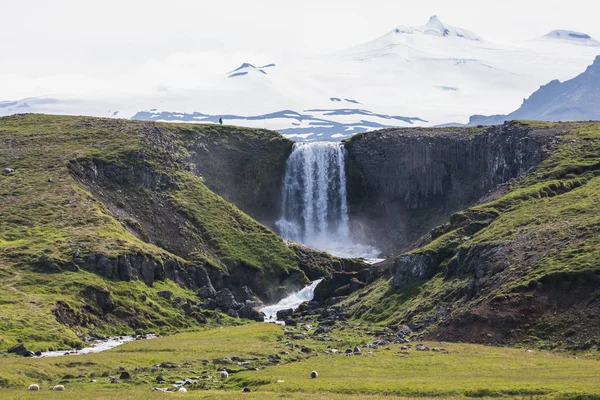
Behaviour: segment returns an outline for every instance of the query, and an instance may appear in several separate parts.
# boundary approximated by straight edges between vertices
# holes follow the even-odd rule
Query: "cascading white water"
[[[276,317],[277,311],[289,309],[296,309],[304,302],[312,300],[314,296],[314,290],[321,281],[321,279],[319,279],[297,292],[292,293],[277,303],[260,309],[265,315],[265,322],[276,322]]]
[[[380,252],[371,246],[362,245],[354,242],[350,236],[347,202],[345,167],[345,149],[341,143],[331,142],[313,142],[311,143],[296,143],[290,156],[287,161],[285,176],[282,189],[282,218],[276,223],[283,237],[341,257],[356,257],[375,258]]]

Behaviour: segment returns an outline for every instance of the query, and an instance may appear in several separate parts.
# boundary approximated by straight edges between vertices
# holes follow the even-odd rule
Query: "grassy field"
[[[371,350],[363,348],[362,354],[348,357],[343,354],[346,348],[368,342],[368,338],[351,329],[338,332],[341,342],[326,342],[309,339],[292,341],[300,347],[293,349],[286,345],[287,340],[282,327],[270,324],[252,324],[241,326],[206,330],[128,343],[118,348],[99,354],[56,358],[27,359],[10,356],[0,359],[0,398],[113,399],[162,398],[169,395],[152,391],[152,386],[167,387],[178,379],[201,377],[198,384],[188,387],[188,394],[171,394],[177,398],[324,399],[362,399],[435,397],[440,398],[495,397],[578,398],[600,398],[600,362],[591,354],[569,354],[451,343],[424,343],[430,347],[443,347],[447,352],[403,350],[397,345]],[[107,376],[119,376],[121,367],[131,373],[132,379],[116,384],[107,383]],[[222,364],[223,360],[233,357],[252,360],[248,371],[234,362]],[[67,388],[66,393],[51,393],[48,388],[62,382]],[[43,393],[31,393],[26,390],[30,383],[41,383]],[[266,356],[281,354],[281,365],[271,365]],[[218,371],[224,367],[230,371],[230,378],[224,381],[218,378]],[[177,368],[152,368],[164,362],[175,364]],[[340,349],[339,354],[325,354],[327,347]],[[302,345],[314,350],[310,355],[299,350]],[[161,374],[167,382],[159,385],[154,379]],[[319,373],[318,379],[309,379],[311,369]],[[244,387],[251,388],[251,393],[241,393]],[[92,376],[98,382],[90,382]]]

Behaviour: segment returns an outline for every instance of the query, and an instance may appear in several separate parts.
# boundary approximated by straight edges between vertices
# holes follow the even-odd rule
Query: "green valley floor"
[[[22,358],[11,355],[0,358],[0,399],[157,399],[167,397],[213,399],[382,399],[432,397],[441,398],[561,398],[584,399],[600,398],[600,355],[595,352],[579,353],[552,352],[523,348],[507,348],[455,343],[424,342],[431,351],[416,351],[417,342],[408,343],[408,350],[397,344],[372,349],[361,346],[374,340],[362,326],[353,325],[316,341],[309,326],[283,327],[277,325],[257,323],[223,328],[212,328],[128,343],[103,353],[52,358]],[[173,383],[188,378],[198,382],[187,386],[187,393],[167,393],[152,391],[154,387],[171,388]],[[345,356],[346,348],[361,347],[360,355]],[[109,383],[110,377],[119,378],[124,371],[130,374],[130,379],[120,379],[120,383]],[[40,385],[42,392],[28,392],[27,387],[34,382]],[[49,391],[56,384],[65,384],[66,392]],[[229,370],[229,377],[223,381],[218,374],[221,369]],[[317,380],[309,378],[312,369],[319,373]],[[165,382],[157,383],[157,376],[162,376]],[[246,387],[250,392],[241,392]]]

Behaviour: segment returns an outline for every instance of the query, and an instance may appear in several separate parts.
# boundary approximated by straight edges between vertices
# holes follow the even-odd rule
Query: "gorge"
[[[313,292],[319,308],[343,305],[348,315],[377,322],[388,317],[422,331],[442,322],[457,322],[449,310],[450,297],[470,311],[485,293],[486,301],[509,282],[519,282],[513,271],[529,276],[525,270],[503,268],[509,246],[503,244],[494,221],[527,201],[542,205],[544,196],[564,197],[594,177],[594,158],[584,154],[595,147],[595,124],[556,124],[513,122],[493,127],[382,130],[358,135],[344,142],[296,144],[272,131],[225,126],[210,126],[38,115],[18,115],[0,119],[0,134],[4,145],[0,160],[8,172],[0,174],[2,195],[0,253],[5,279],[4,301],[16,311],[34,303],[40,312],[32,316],[36,324],[46,326],[48,348],[71,348],[80,345],[76,330],[97,331],[106,336],[139,331],[164,331],[205,324],[222,314],[261,320],[258,311],[323,278]],[[35,343],[38,334],[9,314],[0,324],[8,344],[18,336]],[[372,267],[360,260],[340,257],[368,257],[377,255],[379,249],[387,260]],[[440,285],[423,293],[445,294],[433,303],[420,297],[423,286]],[[475,242],[481,230],[494,245]],[[544,283],[547,270],[526,279]],[[39,286],[59,287],[49,294],[38,294]]]

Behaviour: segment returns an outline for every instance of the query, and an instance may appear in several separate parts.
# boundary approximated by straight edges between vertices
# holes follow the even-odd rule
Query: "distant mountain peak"
[[[250,63],[244,62],[236,69],[229,72],[228,75],[229,78],[237,77],[246,75],[252,71],[256,71],[261,73],[267,76],[265,69],[277,66],[273,63],[272,63],[257,67]]]
[[[565,30],[555,30],[543,36],[544,38],[551,39],[555,39],[569,41],[578,43],[582,44],[595,45],[600,45],[600,42],[599,42],[589,35],[585,33],[575,31]]]
[[[418,27],[399,26],[391,33],[398,34],[410,34],[419,33],[427,35],[443,37],[456,37],[476,41],[480,41],[483,39],[473,32],[446,24],[442,21],[441,21],[437,15],[432,15],[426,25]]]

